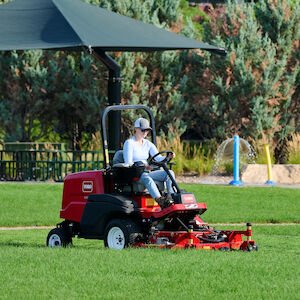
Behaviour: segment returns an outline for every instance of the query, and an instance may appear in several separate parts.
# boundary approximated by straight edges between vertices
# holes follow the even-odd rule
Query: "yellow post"
[[[265,144],[264,147],[266,155],[267,161],[267,165],[268,181],[267,179],[266,184],[274,185],[275,184],[273,180],[272,179],[272,168],[270,152],[269,145],[267,144]]]

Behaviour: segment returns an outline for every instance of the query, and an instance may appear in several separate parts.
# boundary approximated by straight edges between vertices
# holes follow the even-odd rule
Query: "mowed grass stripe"
[[[274,187],[267,188],[263,187],[241,187],[186,184],[181,184],[180,187],[194,193],[199,202],[206,202],[208,209],[203,216],[204,220],[209,223],[244,223],[248,222],[257,223],[300,223],[300,207],[299,203],[300,195],[300,189],[294,189]],[[61,207],[61,203],[63,184],[51,184],[41,183],[37,184],[17,183],[2,183],[0,186],[0,206],[1,210],[0,227],[31,226],[53,226],[59,222],[59,211]]]
[[[260,226],[255,229],[254,236],[259,246],[259,251],[250,253],[238,252],[201,251],[189,250],[130,249],[120,251],[107,250],[103,247],[103,243],[99,241],[75,239],[73,247],[64,249],[50,249],[45,247],[45,241],[48,231],[44,230],[12,231],[1,232],[0,238],[1,292],[1,299],[136,299],[190,299],[194,298],[217,299],[299,299],[300,291],[299,281],[300,235],[300,226],[288,226],[284,228],[276,226]]]
[[[204,216],[205,220],[210,223],[240,223],[244,222],[261,223],[300,223],[300,189],[293,189],[277,187],[272,187],[268,188],[262,187],[245,187],[223,186],[214,186],[190,184],[188,185],[180,185],[196,195],[198,202],[206,202],[208,209]]]
[[[33,230],[7,230],[0,233],[1,299],[167,299],[171,298],[178,299],[200,298],[211,299],[223,298],[228,299],[299,299],[300,291],[299,281],[300,277],[300,225],[277,225],[276,222],[300,223],[299,202],[300,191],[296,189],[244,187],[240,188],[225,186],[185,185],[180,186],[195,193],[198,201],[207,202],[208,210],[202,217],[218,229],[227,229],[239,228],[248,221],[255,223],[253,227],[253,238],[259,246],[259,251],[250,253],[232,252],[181,250],[172,251],[153,249],[129,249],[122,251],[114,251],[105,249],[102,241],[74,239],[74,247],[63,249],[50,249],[44,246],[49,229]],[[0,226],[54,226],[59,220],[59,211],[61,204],[62,184],[0,184],[0,205],[1,211]],[[264,222],[269,222],[272,226],[263,226]],[[237,223],[226,225],[214,223]]]

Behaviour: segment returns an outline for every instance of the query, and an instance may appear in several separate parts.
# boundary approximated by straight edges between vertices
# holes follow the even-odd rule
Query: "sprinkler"
[[[238,135],[235,135],[234,137],[234,141],[233,158],[233,180],[228,184],[232,185],[237,186],[243,185],[242,181],[240,181],[239,172],[239,153],[240,143],[240,139]]]
[[[240,181],[239,174],[239,170],[243,168],[247,164],[251,163],[251,164],[255,163],[255,153],[253,149],[249,143],[245,139],[241,138],[237,135],[227,139],[221,143],[217,150],[215,161],[212,171],[212,175],[218,175],[219,172],[224,172],[224,166],[226,162],[227,166],[229,164],[234,167],[234,180],[229,184],[238,185],[244,184]]]

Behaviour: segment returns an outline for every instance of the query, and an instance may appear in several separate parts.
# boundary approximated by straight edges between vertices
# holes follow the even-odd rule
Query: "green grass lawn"
[[[0,230],[0,264],[1,270],[0,291],[0,299],[171,299],[191,299],[195,298],[214,299],[300,299],[300,215],[299,210],[300,189],[234,187],[226,186],[180,185],[185,189],[194,192],[198,200],[208,203],[208,211],[204,215],[206,221],[213,223],[242,223],[249,221],[256,223],[274,223],[278,222],[295,223],[291,225],[274,224],[253,226],[253,238],[260,247],[257,253],[182,250],[134,249],[115,251],[105,249],[102,241],[74,239],[74,247],[64,249],[50,249],[45,247],[46,238],[49,230]],[[55,225],[59,220],[59,211],[61,203],[62,184],[2,183],[0,187],[0,226]],[[220,229],[245,228],[237,225],[232,226],[218,225]]]
[[[61,203],[63,184],[52,184],[40,183],[36,184],[32,183],[0,183],[0,207],[1,211],[0,226],[20,226],[51,225],[55,225],[59,220],[59,212],[61,205]]]
[[[182,184],[181,187],[195,194],[198,201],[207,203],[208,209],[203,216],[204,220],[210,223],[239,223],[243,222],[264,223],[300,223],[300,189],[296,189],[273,187],[242,187]],[[61,206],[62,188],[62,184],[49,184],[41,183],[37,184],[25,183],[2,183],[0,186],[0,207],[1,211],[0,226],[21,226],[44,225],[54,225],[60,221],[59,216],[59,211]]]
[[[300,275],[300,225],[271,225],[269,226],[256,226],[254,237],[260,247],[258,252],[231,252],[184,250],[132,249],[117,251],[104,249],[102,241],[95,241],[74,239],[74,244],[73,248],[57,249],[50,249],[45,247],[46,230],[32,230],[0,231],[0,254],[1,276],[0,285],[1,299],[191,299],[195,298],[216,299],[300,299],[300,287],[299,283]]]
[[[300,223],[300,189],[275,187],[244,187],[222,186],[214,186],[190,184],[191,185],[180,185],[187,190],[192,192],[196,195],[198,202],[206,202],[208,207],[207,211],[204,215],[205,220],[211,223],[238,223],[247,221],[257,223]]]

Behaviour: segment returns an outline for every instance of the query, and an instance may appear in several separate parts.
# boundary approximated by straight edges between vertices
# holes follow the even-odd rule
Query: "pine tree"
[[[40,51],[11,51],[3,54],[0,63],[0,84],[1,88],[0,107],[0,121],[5,129],[7,141],[32,141],[38,139],[45,131],[47,126],[46,122],[40,123],[40,130],[36,130],[37,122],[42,121],[38,119],[43,113],[45,107],[44,102],[47,98],[46,92],[48,79],[47,76],[47,70],[41,63],[43,53]]]
[[[295,54],[299,52],[299,2],[285,0],[277,1],[268,0],[257,3],[244,3],[240,1],[228,1],[226,9],[212,11],[211,20],[205,31],[208,42],[225,47],[229,52],[225,59],[215,58],[208,54],[194,57],[195,64],[189,78],[201,76],[202,80],[195,84],[194,80],[188,88],[193,94],[191,110],[188,114],[198,121],[198,126],[194,122],[195,130],[203,139],[215,137],[219,139],[238,133],[245,137],[264,138],[268,141],[273,140],[280,144],[295,127],[292,121],[295,107],[295,93],[299,79],[299,56]]]

